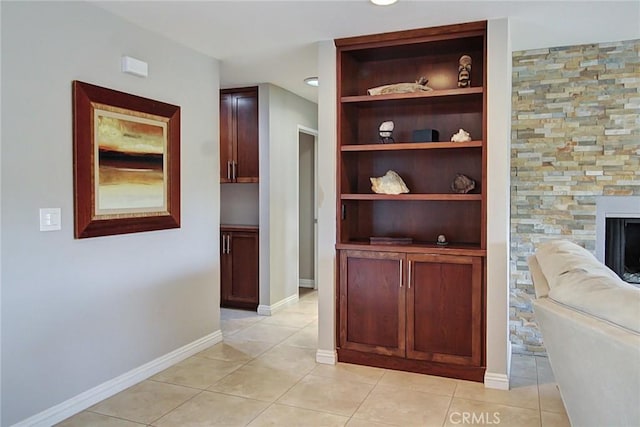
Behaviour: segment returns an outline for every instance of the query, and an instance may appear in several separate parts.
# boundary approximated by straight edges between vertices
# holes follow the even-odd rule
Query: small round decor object
[[[448,245],[448,243],[444,234],[439,234],[441,235],[438,235],[436,243],[438,244],[436,245],[444,246]]]
[[[394,129],[394,121],[386,121],[381,123],[379,127],[380,142],[385,143],[393,143],[394,141],[392,134]]]

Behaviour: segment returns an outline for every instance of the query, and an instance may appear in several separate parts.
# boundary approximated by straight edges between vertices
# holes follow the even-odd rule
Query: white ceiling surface
[[[317,90],[304,84],[303,79],[317,74],[317,42],[337,38],[506,17],[510,17],[513,51],[575,44],[640,39],[640,1],[464,1],[400,0],[395,5],[383,7],[373,6],[368,0],[228,1],[96,1],[97,5],[142,27],[165,36],[221,61],[221,87],[230,87],[268,82],[277,85],[317,103]]]

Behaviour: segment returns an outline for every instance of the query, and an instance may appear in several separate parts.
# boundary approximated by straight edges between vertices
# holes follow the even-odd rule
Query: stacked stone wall
[[[527,265],[527,257],[533,253],[537,244],[546,240],[562,238],[572,240],[595,253],[595,237],[596,196],[640,196],[640,40],[513,52],[511,163],[511,224],[510,335],[515,353],[544,353],[544,345],[532,311],[533,286]]]

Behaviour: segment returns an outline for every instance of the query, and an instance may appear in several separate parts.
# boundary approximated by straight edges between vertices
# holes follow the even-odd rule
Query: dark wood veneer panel
[[[411,237],[417,242],[434,242],[439,234],[445,234],[448,240],[453,244],[473,244],[480,248],[480,238],[481,202],[477,201],[464,202],[460,201],[344,201],[347,220],[342,222],[344,228],[341,233],[344,243],[356,240],[366,240],[370,237]]]
[[[471,296],[472,270],[471,265],[464,264],[428,263],[414,262],[413,267],[413,273],[415,280],[413,285],[414,299],[414,304],[412,308],[415,314],[414,323],[414,349],[421,352],[440,353],[471,357],[472,352],[471,343],[471,336],[473,329],[471,311],[472,305]]]
[[[405,294],[402,287],[404,274],[404,254],[351,251],[341,251],[340,256],[340,327],[339,338],[341,347],[387,355],[404,356],[405,346]]]
[[[259,235],[257,227],[230,226],[221,228],[221,306],[255,310],[259,302]],[[224,250],[228,245],[229,254]]]
[[[237,112],[236,132],[237,134],[237,150],[236,154],[237,164],[237,182],[256,182],[255,178],[259,176],[258,141],[258,105],[257,90],[238,94],[235,99]]]
[[[482,186],[482,148],[469,148],[456,150],[426,150],[347,152],[342,154],[343,164],[342,187],[343,193],[349,193],[372,194],[370,178],[382,176],[389,170],[393,170],[400,175],[412,194],[431,193],[454,193],[451,189],[451,185],[457,173],[463,173],[476,181],[476,188],[467,194],[480,194]]]
[[[400,266],[398,260],[374,260],[350,257],[347,262],[347,290],[349,301],[347,312],[347,341],[386,347],[395,347],[399,341],[398,332],[399,315],[397,302],[399,289]]]

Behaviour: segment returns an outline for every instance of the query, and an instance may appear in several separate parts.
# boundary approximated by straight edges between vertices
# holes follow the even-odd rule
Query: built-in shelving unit
[[[486,21],[442,27],[337,39],[338,147],[337,247],[340,260],[338,292],[338,360],[444,375],[481,381],[484,371],[484,269],[486,250]],[[411,192],[397,195],[377,194],[372,191],[370,178],[384,175],[390,169],[401,176]],[[388,84],[412,82],[425,76],[432,91],[368,96],[368,89]],[[472,57],[471,83],[469,87],[458,87],[458,63],[462,54]],[[451,186],[456,174],[463,174],[475,180],[475,188],[464,194],[456,193]],[[378,126],[386,121],[394,121],[393,143],[381,143]],[[439,142],[414,141],[414,130],[437,129]],[[449,142],[460,128],[470,133],[472,141]],[[437,244],[438,235],[446,236],[446,244]]]

